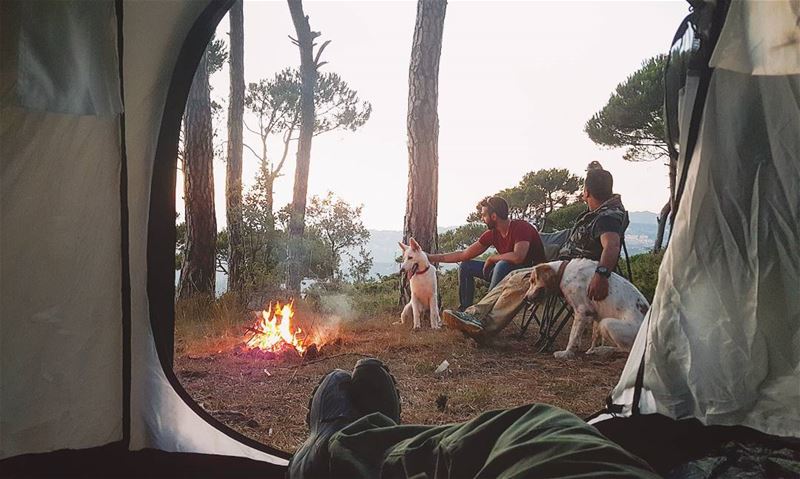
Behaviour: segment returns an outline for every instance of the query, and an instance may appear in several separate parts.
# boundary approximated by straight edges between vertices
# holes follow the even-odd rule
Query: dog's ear
[[[412,249],[413,250],[418,251],[422,250],[420,246],[414,238],[412,238],[414,237],[410,238],[410,245]]]
[[[542,264],[535,267],[532,277],[542,285],[547,290],[551,292],[555,292],[559,289],[559,285],[557,283],[557,275],[549,265],[545,264]]]
[[[401,242],[398,242],[399,245],[402,251],[405,252],[408,247],[408,246]]]
[[[531,284],[538,284],[540,276],[541,266],[542,265],[535,265],[533,269],[530,279]]]

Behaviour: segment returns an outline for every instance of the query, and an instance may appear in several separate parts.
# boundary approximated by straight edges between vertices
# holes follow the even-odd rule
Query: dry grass
[[[382,318],[355,323],[341,323],[338,332],[341,344],[326,350],[321,360],[306,364],[297,356],[269,360],[246,354],[237,354],[232,347],[221,348],[237,342],[237,333],[243,326],[240,319],[220,318],[206,328],[178,328],[178,334],[191,332],[193,340],[183,336],[177,343],[175,369],[184,386],[201,405],[223,422],[249,436],[283,450],[294,451],[308,434],[304,421],[311,392],[322,376],[334,368],[351,369],[361,354],[377,357],[386,363],[397,379],[402,399],[404,423],[442,424],[466,420],[485,410],[510,407],[535,402],[553,404],[581,416],[586,416],[600,409],[623,368],[625,360],[622,356],[604,360],[585,357],[572,361],[558,361],[549,354],[537,354],[533,349],[534,327],[522,341],[513,336],[519,331],[513,324],[493,345],[480,347],[457,332],[424,330],[416,333],[402,327],[389,324],[396,318]],[[330,319],[300,311],[297,316],[319,325],[328,323]],[[445,358],[451,365],[444,375],[435,375],[434,370]],[[231,328],[219,338],[214,337],[227,322]],[[219,308],[216,315],[232,314],[232,310]]]
[[[243,307],[241,302],[235,294],[227,293],[215,300],[206,296],[199,296],[186,300],[181,300],[176,304],[175,319],[175,356],[196,355],[207,355],[230,350],[241,342],[241,334],[246,326],[252,323],[251,314]]]

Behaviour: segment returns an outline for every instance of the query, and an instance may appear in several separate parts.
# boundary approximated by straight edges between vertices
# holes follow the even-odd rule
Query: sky
[[[689,10],[686,1],[630,2],[449,1],[446,14],[439,74],[439,226],[462,225],[480,198],[516,184],[527,171],[558,167],[582,175],[588,162],[598,159],[615,177],[615,189],[629,210],[658,212],[668,198],[667,167],[661,162],[633,163],[622,160],[623,149],[605,149],[591,142],[582,129],[586,121],[605,104],[614,88],[651,56],[666,52],[676,27]],[[303,1],[313,31],[321,31],[321,41],[332,40],[324,53],[323,71],[339,73],[373,108],[370,120],[356,132],[330,132],[313,139],[308,198],[331,191],[352,204],[363,204],[363,222],[369,229],[402,230],[408,175],[407,127],[408,69],[416,11],[416,1]],[[267,79],[286,67],[299,67],[299,51],[287,37],[296,35],[285,1],[244,1],[245,83]],[[283,175],[275,184],[276,209],[291,201],[294,171],[294,146]],[[225,227],[224,164],[220,159],[214,166],[218,229]],[[211,76],[212,98],[227,105],[228,67]],[[254,183],[258,160],[245,149],[243,180],[246,189]],[[217,38],[228,39],[229,21],[226,15],[217,29]],[[178,181],[178,211],[182,211],[182,185]],[[256,138],[245,133],[245,142],[256,147]],[[224,143],[225,118],[218,127]]]

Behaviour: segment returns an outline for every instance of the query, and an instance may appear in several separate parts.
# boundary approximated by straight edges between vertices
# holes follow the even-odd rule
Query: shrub
[[[351,318],[354,314],[354,308],[353,301],[356,296],[354,293],[354,286],[348,283],[338,280],[332,280],[325,282],[319,282],[315,283],[308,288],[304,295],[304,299],[297,303],[305,306],[309,311],[326,315],[334,315],[344,318]]]
[[[650,302],[652,302],[658,278],[658,270],[663,257],[663,250],[655,253],[646,253],[633,256],[630,259],[633,278],[633,283],[646,298]]]
[[[359,283],[352,287],[351,297],[355,313],[360,317],[371,317],[391,315],[399,317],[400,312],[399,297],[399,274],[393,274],[384,276],[380,274],[378,278],[363,283]]]
[[[399,274],[392,274],[352,286],[348,292],[356,315],[360,317],[393,316],[399,316],[403,305],[399,305]],[[440,307],[446,309],[455,309],[459,306],[458,291],[458,273],[457,268],[437,273],[438,279],[438,289],[441,301]],[[476,301],[486,294],[488,283],[477,280],[476,285]]]
[[[573,227],[578,217],[587,211],[587,204],[581,201],[578,201],[552,211],[547,215],[546,222],[543,232],[553,232],[565,229],[569,229]]]

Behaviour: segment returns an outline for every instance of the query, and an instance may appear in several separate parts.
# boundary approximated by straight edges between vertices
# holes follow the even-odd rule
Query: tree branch
[[[245,143],[243,143],[243,146],[249,149],[259,160],[264,161],[266,160],[263,158],[257,153],[248,145]]]
[[[220,257],[216,257],[218,271],[220,271],[226,274],[228,274],[228,270],[222,265],[222,261]]]
[[[254,130],[248,126],[246,122],[243,121],[243,125],[244,125],[246,129],[252,133],[256,134],[260,136],[262,132]]]
[[[267,127],[264,130],[264,136],[267,136],[272,133],[272,131],[275,125],[280,119],[281,118],[276,118],[277,110],[273,109],[272,108],[269,120],[267,123]]]
[[[280,161],[276,168],[273,170],[273,174],[279,174],[283,167],[286,159],[288,155],[289,145],[291,141],[291,135],[294,129],[296,121],[296,116],[294,121],[284,137],[284,148],[282,156]]]
[[[325,111],[319,112],[317,113],[316,117],[321,117],[325,115],[336,108],[340,107],[347,104],[348,102],[346,98],[340,98],[339,101],[333,104],[327,109]]]
[[[331,42],[331,40],[327,40],[322,44],[318,50],[313,62],[315,66],[315,68],[318,68],[327,62],[320,63],[319,61],[322,54],[324,50]],[[313,33],[317,33],[319,32],[315,32]]]
[[[336,130],[340,128],[345,125],[342,123],[337,123],[336,125],[330,128],[316,130],[313,134],[315,137],[321,134]]]

